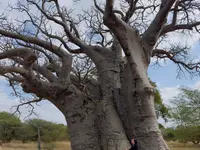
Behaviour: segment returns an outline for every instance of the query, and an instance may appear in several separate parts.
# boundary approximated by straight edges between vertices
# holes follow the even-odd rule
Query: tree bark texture
[[[99,79],[96,81],[96,85],[87,85],[87,92],[78,91],[74,92],[73,90],[74,86],[70,87],[72,91],[62,96],[53,103],[61,110],[61,112],[65,115],[68,126],[72,149],[77,150],[85,149],[90,150],[124,150],[130,148],[129,141],[133,138],[138,141],[139,150],[167,150],[169,149],[162,137],[158,125],[154,105],[154,90],[149,83],[145,83],[142,77],[136,72],[131,71],[129,64],[125,61],[117,58],[110,58],[99,66],[98,67]],[[142,76],[148,78],[145,70]]]

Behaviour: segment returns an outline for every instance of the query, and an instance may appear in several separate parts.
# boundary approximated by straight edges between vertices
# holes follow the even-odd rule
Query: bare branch
[[[103,14],[104,14],[104,10],[99,7],[101,6],[98,5],[96,0],[92,0],[94,1],[94,4],[97,9],[98,10]]]
[[[186,24],[172,25],[166,25],[162,30],[161,35],[165,35],[164,34],[178,30],[193,30],[195,27],[200,26],[200,21],[198,22]]]
[[[63,20],[61,21],[59,20],[54,17],[53,17],[49,15],[45,12],[44,7],[42,8],[35,2],[31,0],[27,0],[27,2],[29,2],[31,4],[35,5],[39,11],[41,11],[44,16],[48,19],[51,20],[60,25],[63,27],[66,34],[70,40],[71,42],[75,44],[81,48],[85,48],[87,45],[80,40],[79,38],[74,36],[70,31],[69,26],[68,28],[66,20],[63,14],[60,9],[60,7],[58,3],[59,2],[53,1],[55,2],[59,17]],[[45,2],[44,0],[42,6],[43,4],[44,6]],[[73,23],[72,26],[74,27]]]
[[[153,49],[152,57],[155,56],[159,58],[167,58],[174,62],[176,64],[180,66],[181,64],[186,70],[188,70],[186,69],[191,70],[195,72],[200,72],[200,62],[196,62],[192,63],[193,62],[188,63],[182,60],[178,60],[178,58],[176,58],[176,54],[177,55],[181,52],[183,51],[178,52],[174,53],[170,51],[168,51],[161,49],[155,49],[154,51]]]
[[[37,98],[39,99],[35,99],[30,101],[24,102],[16,106],[13,106],[12,109],[15,108],[16,108],[14,112],[12,113],[14,114],[19,113],[21,116],[20,107],[21,107],[25,105],[31,106],[32,108],[32,109],[30,113],[27,117],[31,115],[32,115],[34,107],[34,106],[31,104],[40,102],[44,99],[41,98]]]
[[[138,0],[133,0],[135,1],[132,0],[127,2],[129,3],[129,8],[127,12],[126,11],[126,15],[124,19],[125,22],[128,22],[131,17],[133,16],[134,12],[136,9],[136,5],[138,2]]]
[[[196,28],[200,25],[200,21],[198,17],[192,17],[199,14],[200,6],[200,5],[199,1],[190,1],[184,0],[182,1],[180,0],[176,2],[174,8],[170,10],[173,15],[172,21],[169,25],[165,25],[162,30],[161,35],[163,35],[169,32],[172,32],[178,30],[183,30],[181,31],[187,30],[191,30],[196,29],[197,32],[200,33],[198,29]]]

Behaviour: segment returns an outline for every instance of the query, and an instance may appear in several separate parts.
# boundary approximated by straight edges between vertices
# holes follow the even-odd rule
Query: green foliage
[[[38,127],[40,130],[41,140],[44,142],[59,141],[64,140],[68,140],[67,127],[61,124],[57,124],[47,121],[39,119],[33,119],[26,121],[24,125],[25,125],[24,131],[30,131],[30,133],[25,135],[29,137],[25,137],[23,138],[29,139],[35,141],[37,140],[38,134]]]
[[[167,141],[176,140],[175,135],[175,129],[173,128],[167,128],[163,130],[161,130],[162,132],[162,134],[165,140]]]
[[[38,134],[37,133],[34,129],[35,128],[32,128],[29,124],[25,123],[24,122],[19,130],[18,134],[19,140],[23,141],[21,142],[36,141],[37,139]]]
[[[183,127],[185,126],[180,126],[178,127],[177,127],[174,133],[176,138],[176,139],[183,143],[190,142],[191,142],[195,144],[199,144],[200,142],[200,126],[189,126]]]
[[[61,124],[57,124],[47,121],[39,119],[32,119],[28,120],[23,123],[21,123],[20,119],[17,117],[6,112],[0,112],[0,140],[2,140],[4,142],[9,142],[14,139],[23,141],[24,142],[33,141],[37,141],[38,137],[38,128],[40,131],[41,140],[42,142],[46,142],[48,143],[54,141],[58,141],[69,140],[67,128],[65,125]]]
[[[185,126],[196,126],[200,125],[200,91],[198,90],[194,90],[187,88],[183,88],[181,89],[180,90],[180,94],[173,99],[172,102],[173,106],[171,109],[171,117],[174,122],[178,125]]]
[[[173,106],[170,110],[170,116],[172,120],[177,126],[173,133],[174,133],[175,138],[181,142],[185,143],[187,142],[191,142],[195,144],[198,144],[200,141],[200,91],[187,88],[181,88],[180,90],[180,94],[173,98],[172,102]]]
[[[4,142],[9,142],[14,139],[18,139],[18,134],[17,134],[19,130],[19,129],[21,126],[21,122],[19,118],[6,112],[0,112],[0,140],[2,140]]]
[[[166,122],[167,120],[167,118],[169,115],[168,109],[163,102],[163,101],[160,94],[159,89],[158,91],[157,86],[155,82],[152,82],[150,79],[150,84],[156,89],[154,97],[155,108],[156,112],[157,118],[162,117]]]

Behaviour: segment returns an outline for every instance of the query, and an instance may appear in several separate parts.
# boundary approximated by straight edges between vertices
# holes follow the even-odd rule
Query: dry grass
[[[168,144],[171,150],[200,150],[200,147],[194,147],[194,145],[192,144],[185,144],[185,145],[181,143],[175,142],[168,142]]]
[[[4,144],[1,147],[0,145],[0,150],[37,150],[37,143],[31,142],[27,143],[23,143],[16,141],[13,142]],[[55,142],[55,148],[53,149],[58,150],[71,150],[70,145],[70,143],[68,142]],[[45,150],[44,146],[42,143],[42,150]]]
[[[0,146],[0,150],[37,150],[37,144],[32,142],[28,143],[24,143],[24,144],[20,142],[16,141],[13,142],[5,144],[2,146]],[[193,145],[186,145],[184,148],[184,145],[176,142],[168,142],[169,147],[170,145],[171,150],[200,150],[200,146],[199,148],[194,148]],[[71,150],[70,145],[70,143],[68,142],[55,142],[55,146],[54,150]],[[43,150],[45,150],[43,146],[42,149]]]

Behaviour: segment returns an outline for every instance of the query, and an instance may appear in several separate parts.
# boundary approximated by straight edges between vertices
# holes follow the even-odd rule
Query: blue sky
[[[186,77],[180,79],[176,78],[177,73],[176,69],[177,69],[176,65],[169,61],[165,62],[167,63],[161,63],[162,67],[154,66],[151,65],[149,68],[148,73],[152,81],[156,82],[161,93],[161,95],[164,101],[164,103],[169,104],[170,98],[171,100],[174,96],[178,94],[178,88],[182,86],[188,86],[194,88],[200,88],[200,77],[196,77],[192,79],[191,79],[188,74]],[[32,118],[37,117],[47,120],[59,123],[63,123],[66,124],[64,116],[50,103],[45,101],[39,104],[41,105],[36,107],[36,111],[38,112],[39,116],[31,116]],[[10,111],[11,107],[18,104],[20,102],[14,97],[10,96],[10,94],[12,90],[1,76],[0,78],[0,111]],[[195,56],[196,58],[200,58],[199,56],[200,44],[199,39],[195,39],[193,42],[191,50],[192,56]],[[28,111],[27,107],[23,107],[21,108],[22,114],[21,119],[23,120],[26,115],[27,115]],[[0,13],[2,9],[3,8],[4,8],[8,1],[6,0],[1,0],[0,3]],[[176,40],[180,40],[182,38],[180,37],[176,37]],[[72,5],[71,1],[69,1],[68,5]],[[64,3],[66,1],[64,0],[60,0]],[[16,0],[12,0],[12,2],[14,1]],[[12,15],[16,15],[18,14],[14,14]],[[187,42],[187,38],[186,36],[186,40]]]

